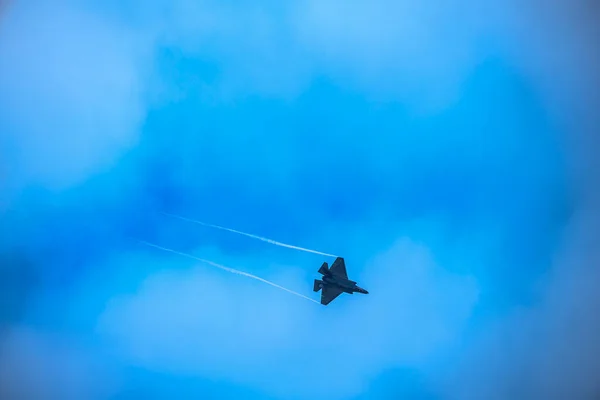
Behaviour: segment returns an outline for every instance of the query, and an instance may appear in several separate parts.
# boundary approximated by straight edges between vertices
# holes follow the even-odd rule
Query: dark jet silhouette
[[[338,257],[329,269],[327,262],[324,262],[318,271],[323,276],[322,280],[314,279],[314,291],[317,292],[322,289],[321,296],[321,305],[327,305],[341,294],[344,293],[352,294],[356,292],[364,294],[368,294],[368,291],[357,286],[356,282],[348,279],[345,263],[343,257]]]

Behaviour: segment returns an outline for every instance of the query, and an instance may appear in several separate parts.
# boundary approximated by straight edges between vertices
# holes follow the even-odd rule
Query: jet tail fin
[[[319,292],[317,291],[321,290],[321,284],[324,283],[320,280],[315,279],[314,281],[314,285],[313,290],[315,292]]]
[[[323,275],[325,275],[329,273],[329,270],[327,262],[324,262],[320,268],[319,268],[318,272]]]

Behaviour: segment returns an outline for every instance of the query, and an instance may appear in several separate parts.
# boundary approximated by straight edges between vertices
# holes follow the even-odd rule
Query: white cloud
[[[471,278],[452,275],[435,265],[426,249],[404,240],[368,264],[368,278],[357,280],[371,291],[369,295],[344,296],[327,307],[319,306],[257,282],[199,265],[191,270],[153,274],[134,295],[113,298],[100,321],[100,330],[123,350],[124,359],[149,368],[231,381],[254,386],[277,395],[295,393],[296,397],[346,397],[361,392],[372,377],[388,367],[409,365],[420,367],[427,356],[449,344],[459,335],[477,299],[477,286]],[[310,287],[311,282],[288,283],[294,289]],[[266,276],[270,280],[286,284],[276,277]]]
[[[9,7],[0,29],[0,93],[3,157],[9,165],[10,184],[20,187],[34,183],[57,189],[78,183],[91,174],[109,166],[125,149],[135,144],[144,115],[144,103],[142,97],[142,74],[145,47],[127,29],[116,25],[99,15],[66,4],[56,5],[17,2]]]
[[[600,194],[597,183],[600,179],[600,164],[598,160],[600,119],[597,111],[600,99],[600,48],[598,44],[600,29],[600,9],[585,1],[563,2],[541,2],[534,0],[505,8],[497,27],[509,40],[511,53],[516,64],[528,76],[543,100],[552,117],[564,131],[563,143],[568,157],[571,197],[574,208],[568,225],[562,234],[562,243],[556,252],[547,277],[541,282],[538,300],[533,306],[520,308],[490,324],[467,352],[461,365],[457,367],[457,378],[449,388],[454,398],[465,399],[543,398],[548,399],[580,398],[585,400],[600,396],[600,385],[597,378],[600,367],[600,348],[598,338],[600,331],[600,298],[598,290],[600,252],[596,243],[600,233]]]
[[[433,106],[446,105],[457,96],[461,85],[483,55],[476,41],[483,27],[462,0],[446,3],[395,1],[380,0],[368,2],[318,1],[308,0],[294,8],[294,21],[297,35],[307,54],[340,83],[351,82],[367,94],[388,99],[405,101],[408,105]]]
[[[596,288],[599,275],[597,264],[600,254],[593,242],[600,232],[597,211],[589,213],[576,214],[565,234],[566,239],[540,292],[539,299],[533,306],[519,308],[487,325],[478,338],[472,343],[451,375],[452,381],[448,388],[453,398],[466,399],[542,398],[551,399],[576,398],[587,399],[596,398],[600,393],[597,372],[600,367],[600,346],[597,339],[600,328],[600,296]]]
[[[185,56],[215,63],[219,68],[218,86],[210,89],[224,98],[258,94],[283,98],[296,97],[316,78],[327,77],[339,85],[377,99],[403,101],[410,107],[430,109],[446,106],[456,98],[466,77],[491,50],[480,43],[480,35],[487,33],[487,19],[490,13],[486,7],[474,7],[466,1],[456,0],[442,5],[431,2],[418,2],[379,0],[368,2],[315,1],[306,0],[290,4],[273,4],[240,3],[235,6],[213,1],[184,1],[154,4],[146,15],[162,44],[180,49]]]

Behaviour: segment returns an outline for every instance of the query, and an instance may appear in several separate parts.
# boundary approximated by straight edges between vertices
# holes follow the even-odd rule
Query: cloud
[[[406,366],[423,369],[423,360],[451,343],[461,332],[477,299],[477,285],[472,278],[450,274],[436,265],[425,248],[405,239],[397,242],[390,250],[371,260],[362,276],[354,277],[373,293],[360,298],[347,296],[329,307],[322,307],[241,277],[228,275],[201,265],[178,272],[172,270],[156,273],[147,278],[135,293],[113,298],[100,321],[100,330],[117,345],[125,361],[152,369],[232,381],[253,386],[266,393],[284,398],[344,398],[361,393],[371,378],[387,368]],[[271,272],[267,279],[282,283],[278,272]],[[295,279],[287,285],[301,287],[308,285]],[[411,307],[391,308],[391,304],[410,304]]]
[[[598,277],[597,262],[600,258],[600,254],[593,242],[600,232],[598,210],[575,215],[564,235],[565,240],[553,264],[553,268],[544,281],[536,303],[530,307],[521,307],[487,325],[480,335],[463,355],[457,373],[453,373],[447,392],[449,397],[464,399],[542,398],[559,399],[570,397],[589,399],[597,397],[600,392],[600,386],[597,381],[600,349],[597,338],[600,327],[600,299],[595,286]]]
[[[63,334],[55,334],[23,326],[13,326],[4,337],[0,345],[0,394],[4,398],[52,399],[59,398],[67,400],[72,400],[84,398],[91,399],[102,399],[111,394],[115,387],[114,377],[110,377],[94,357],[94,353],[80,344],[75,343],[79,340],[74,337],[68,338]]]
[[[0,67],[0,114],[2,153],[5,184],[16,190],[33,184],[53,189],[60,189],[83,182],[88,176],[111,167],[119,155],[136,143],[146,109],[142,93],[144,47],[126,27],[117,25],[99,15],[69,4],[55,6],[17,2],[9,7],[0,27],[0,56],[4,61]]]
[[[185,0],[176,2],[158,2],[149,5],[134,1],[129,6],[144,9],[145,23],[133,17],[134,22],[154,31],[160,47],[167,48],[216,67],[210,79],[197,88],[209,99],[229,100],[256,95],[273,98],[292,99],[301,95],[315,79],[329,79],[337,84],[375,100],[402,101],[405,107],[418,111],[438,111],[457,101],[461,86],[472,70],[493,51],[480,44],[480,36],[488,34],[488,27],[469,2],[458,0],[442,5],[426,2],[394,2],[379,0],[367,3],[305,0],[293,4],[255,3],[241,2],[233,9],[230,5],[208,0],[199,2]],[[482,7],[481,13],[490,13],[487,7]],[[194,81],[202,81],[202,77],[195,77]]]
[[[600,333],[600,298],[594,284],[598,279],[598,265],[600,254],[594,244],[600,232],[600,198],[597,183],[600,179],[600,165],[598,159],[600,121],[597,111],[600,100],[600,53],[598,49],[600,10],[589,2],[549,2],[519,3],[518,16],[511,14],[512,34],[523,39],[512,49],[515,59],[535,84],[553,118],[564,130],[563,142],[567,150],[571,193],[574,205],[569,221],[561,235],[562,241],[554,251],[550,271],[539,284],[535,303],[528,307],[521,307],[489,323],[464,357],[458,379],[451,384],[448,394],[458,395],[461,399],[541,398],[554,399],[573,398],[592,399],[600,395],[597,377],[600,357],[600,347],[597,338]]]
[[[453,1],[442,5],[431,2],[393,2],[381,0],[366,3],[334,1],[308,1],[300,2],[294,9],[292,21],[299,42],[311,59],[315,59],[321,71],[326,71],[336,82],[354,85],[362,92],[374,98],[399,101],[420,108],[445,108],[457,99],[461,85],[486,54],[476,43],[483,30],[474,15],[468,11],[473,6],[462,1]]]
[[[207,394],[206,380],[251,387],[284,398],[292,388],[301,396],[369,395],[373,385],[401,392],[413,376],[427,393],[454,378],[447,397],[481,395],[559,393],[574,388],[582,397],[596,390],[590,372],[595,365],[593,310],[597,300],[591,289],[594,249],[577,247],[595,236],[595,147],[594,86],[593,39],[581,48],[576,21],[564,25],[559,7],[542,14],[533,5],[499,4],[477,5],[457,0],[447,4],[374,2],[368,4],[304,1],[293,5],[209,2],[125,2],[105,3],[108,10],[82,2],[52,7],[15,3],[0,23],[0,62],[1,180],[13,191],[32,184],[55,190],[13,201],[0,222],[3,274],[23,290],[3,291],[9,324],[46,321],[62,338],[15,330],[6,343],[13,350],[3,369],[19,371],[27,362],[48,369],[56,345],[88,376],[86,357],[112,360],[108,368],[123,375],[122,396],[138,385],[148,391]],[[121,235],[133,231],[185,251],[200,244],[219,246],[215,261],[248,270],[301,291],[312,286],[312,272],[263,259],[298,259],[211,232],[165,222],[152,213],[163,209],[347,256],[358,279],[372,294],[349,297],[326,309],[255,282],[152,255],[127,254]],[[565,234],[564,259],[556,261],[542,293],[532,288],[551,266],[546,260],[557,251],[554,239],[571,196],[581,208],[573,216],[573,226],[588,221],[590,227]],[[68,380],[70,366],[55,379],[57,392],[94,393],[97,380]],[[554,135],[557,130],[570,142],[572,182],[564,184],[563,152]],[[93,344],[72,349],[60,347],[71,328]],[[569,369],[551,365],[547,349],[553,348]],[[411,238],[388,246],[392,241],[405,234]],[[547,43],[562,43],[565,54]],[[522,310],[528,300],[538,306]],[[143,374],[126,369],[138,365]]]

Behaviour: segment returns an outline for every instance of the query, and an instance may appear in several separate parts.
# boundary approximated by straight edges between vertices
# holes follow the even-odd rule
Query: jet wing
[[[343,290],[342,290],[335,286],[325,286],[322,288],[321,297],[321,304],[323,305],[327,305],[331,302],[341,294],[343,293]]]
[[[331,273],[335,275],[344,279],[348,279],[348,277],[344,260],[342,257],[338,257],[334,262],[330,268]]]

